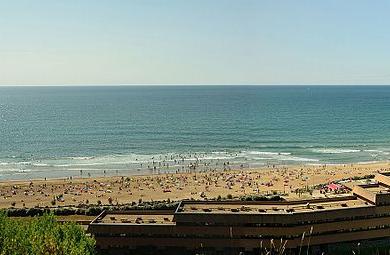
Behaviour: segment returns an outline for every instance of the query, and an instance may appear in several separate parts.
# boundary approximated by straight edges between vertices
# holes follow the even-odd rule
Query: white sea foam
[[[256,162],[254,163],[249,164],[253,167],[256,166],[263,166],[267,164],[264,162]]]
[[[275,158],[272,157],[253,157],[250,159],[255,160],[270,160]]]
[[[366,152],[372,152],[383,153],[384,151],[372,149],[367,149],[369,150],[363,150]]]
[[[32,170],[30,169],[20,169],[16,172],[19,173],[23,173],[32,172]]]
[[[211,152],[211,154],[228,154],[228,152],[220,151],[215,151]]]
[[[382,161],[365,161],[363,162],[357,162],[357,164],[362,164],[360,165],[369,164],[373,164],[381,162]]]
[[[373,149],[369,149],[371,150],[363,150],[366,152],[372,152],[384,155],[390,155],[390,152],[385,150]]]
[[[0,172],[16,172],[20,170],[19,168],[8,168],[4,169],[0,169]]]
[[[242,154],[245,155],[291,155],[291,153],[285,152],[276,152],[260,151],[242,151]]]
[[[11,173],[9,174],[17,173],[32,172],[32,170],[31,169],[27,169],[13,168],[8,168],[4,169],[0,169],[0,172],[3,173]]]
[[[289,152],[268,151],[267,149],[261,150],[246,150],[234,152],[230,151],[195,152],[177,153],[143,154],[137,154],[131,153],[127,154],[95,156],[77,156],[57,158],[41,159],[32,160],[28,158],[22,159],[17,163],[15,159],[3,160],[0,164],[0,171],[1,175],[23,174],[32,171],[42,172],[52,170],[53,175],[59,176],[63,175],[66,176],[80,170],[93,172],[101,174],[103,170],[109,173],[115,171],[127,171],[136,174],[140,171],[147,171],[147,168],[155,166],[158,168],[165,169],[164,163],[170,164],[166,171],[174,170],[183,167],[188,167],[189,164],[198,160],[201,162],[200,167],[205,163],[211,163],[211,166],[218,167],[222,167],[222,164],[213,164],[217,162],[224,162],[229,161],[231,166],[242,164],[252,166],[268,164],[271,162],[274,164],[292,164],[296,163],[311,164],[315,165],[325,163],[325,160],[316,159],[310,152],[314,152],[326,154],[339,154],[343,157],[342,153],[354,153],[361,152],[369,156],[370,154],[374,155],[372,159],[387,158],[383,156],[390,153],[389,148],[373,148],[362,150],[347,148],[307,148],[302,151],[311,151],[306,155],[301,152],[299,155]],[[365,164],[368,162],[361,162]]]
[[[291,153],[285,152],[278,153],[278,152],[255,151],[247,151],[249,152],[244,151],[243,154],[244,155],[250,160],[265,160],[286,161],[315,162],[320,161],[317,159],[301,157],[293,156],[292,157]]]
[[[292,156],[288,157],[281,158],[278,160],[287,161],[293,161],[308,162],[317,162],[320,160],[316,159],[309,158],[299,157],[295,157]]]
[[[342,163],[309,163],[306,165],[315,166],[321,166],[325,165],[330,166],[339,166],[344,164]]]
[[[235,156],[221,156],[217,157],[209,156],[206,156],[198,158],[200,160],[228,160],[236,158]],[[194,157],[192,160],[196,160]]]
[[[131,163],[124,161],[122,162],[107,162],[83,163],[75,163],[61,164],[57,164],[51,165],[54,167],[83,167],[96,166],[100,166],[117,165],[124,165],[131,164]]]
[[[30,165],[34,166],[39,167],[50,166],[48,164],[42,163],[33,163]]]
[[[326,148],[322,149],[313,149],[312,151],[316,153],[332,154],[336,154],[351,153],[361,152],[361,150],[353,149],[347,149],[329,148]]]
[[[18,162],[15,164],[22,165],[30,165],[33,163],[30,161],[21,161],[23,162]]]
[[[93,157],[85,157],[79,156],[81,157],[67,157],[67,159],[82,160],[89,160],[95,158]]]

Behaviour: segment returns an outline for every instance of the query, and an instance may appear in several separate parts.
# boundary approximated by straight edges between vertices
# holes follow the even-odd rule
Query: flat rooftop
[[[171,215],[157,215],[143,214],[145,215],[139,214],[110,214],[112,213],[105,215],[100,221],[99,219],[99,223],[106,223],[110,224],[115,223],[139,224],[175,224],[173,221],[173,214]]]
[[[128,211],[106,211],[102,213],[91,222],[93,224],[125,224],[136,225],[140,224],[171,225],[175,224],[174,217],[174,210],[130,210]]]
[[[282,214],[310,212],[348,208],[368,207],[372,205],[358,198],[353,199],[347,198],[346,199],[337,201],[315,202],[316,201],[290,204],[286,203],[274,204],[258,204],[254,204],[220,203],[198,203],[184,202],[177,211],[179,213],[201,213],[224,214],[238,213],[245,214]]]
[[[277,214],[287,214],[311,212],[313,213],[321,211],[365,207],[372,207],[373,205],[361,199],[352,197],[340,197],[335,200],[315,201],[317,200],[290,203],[286,202],[274,203],[264,203],[260,202],[250,203],[236,201],[218,202],[211,201],[205,202],[198,202],[184,201],[176,211],[165,212],[151,211],[130,211],[110,212],[104,213],[95,219],[92,224],[110,224],[147,225],[175,225],[175,215],[184,213],[209,214],[264,214],[270,215]]]
[[[369,187],[365,187],[366,190],[375,194],[390,194],[390,188],[387,187],[380,184],[376,185],[374,185]]]

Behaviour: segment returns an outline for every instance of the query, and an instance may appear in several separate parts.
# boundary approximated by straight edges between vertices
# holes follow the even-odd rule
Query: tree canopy
[[[32,255],[85,255],[94,254],[95,241],[93,238],[86,236],[84,231],[80,227],[73,223],[64,223],[64,224],[56,222],[55,217],[51,214],[46,214],[39,217],[35,217],[30,220],[18,220],[7,217],[4,213],[0,212],[0,255],[17,255],[21,254]]]

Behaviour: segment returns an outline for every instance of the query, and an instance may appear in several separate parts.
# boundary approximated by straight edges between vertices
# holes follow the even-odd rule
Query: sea
[[[22,86],[0,87],[0,180],[23,180],[47,178],[60,178],[121,175],[156,174],[171,172],[220,170],[236,168],[244,169],[274,165],[303,165],[365,163],[390,160],[390,86],[79,86]]]

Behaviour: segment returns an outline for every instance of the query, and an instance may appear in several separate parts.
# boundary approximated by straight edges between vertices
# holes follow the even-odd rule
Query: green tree
[[[80,227],[73,223],[67,223],[61,224],[57,222],[52,214],[46,214],[40,217],[36,217],[31,220],[16,220],[8,218],[4,213],[0,212],[0,255],[18,255],[22,254],[41,255],[63,255],[67,254],[72,255],[85,255],[94,254],[95,241],[93,238],[86,236],[84,232]]]

